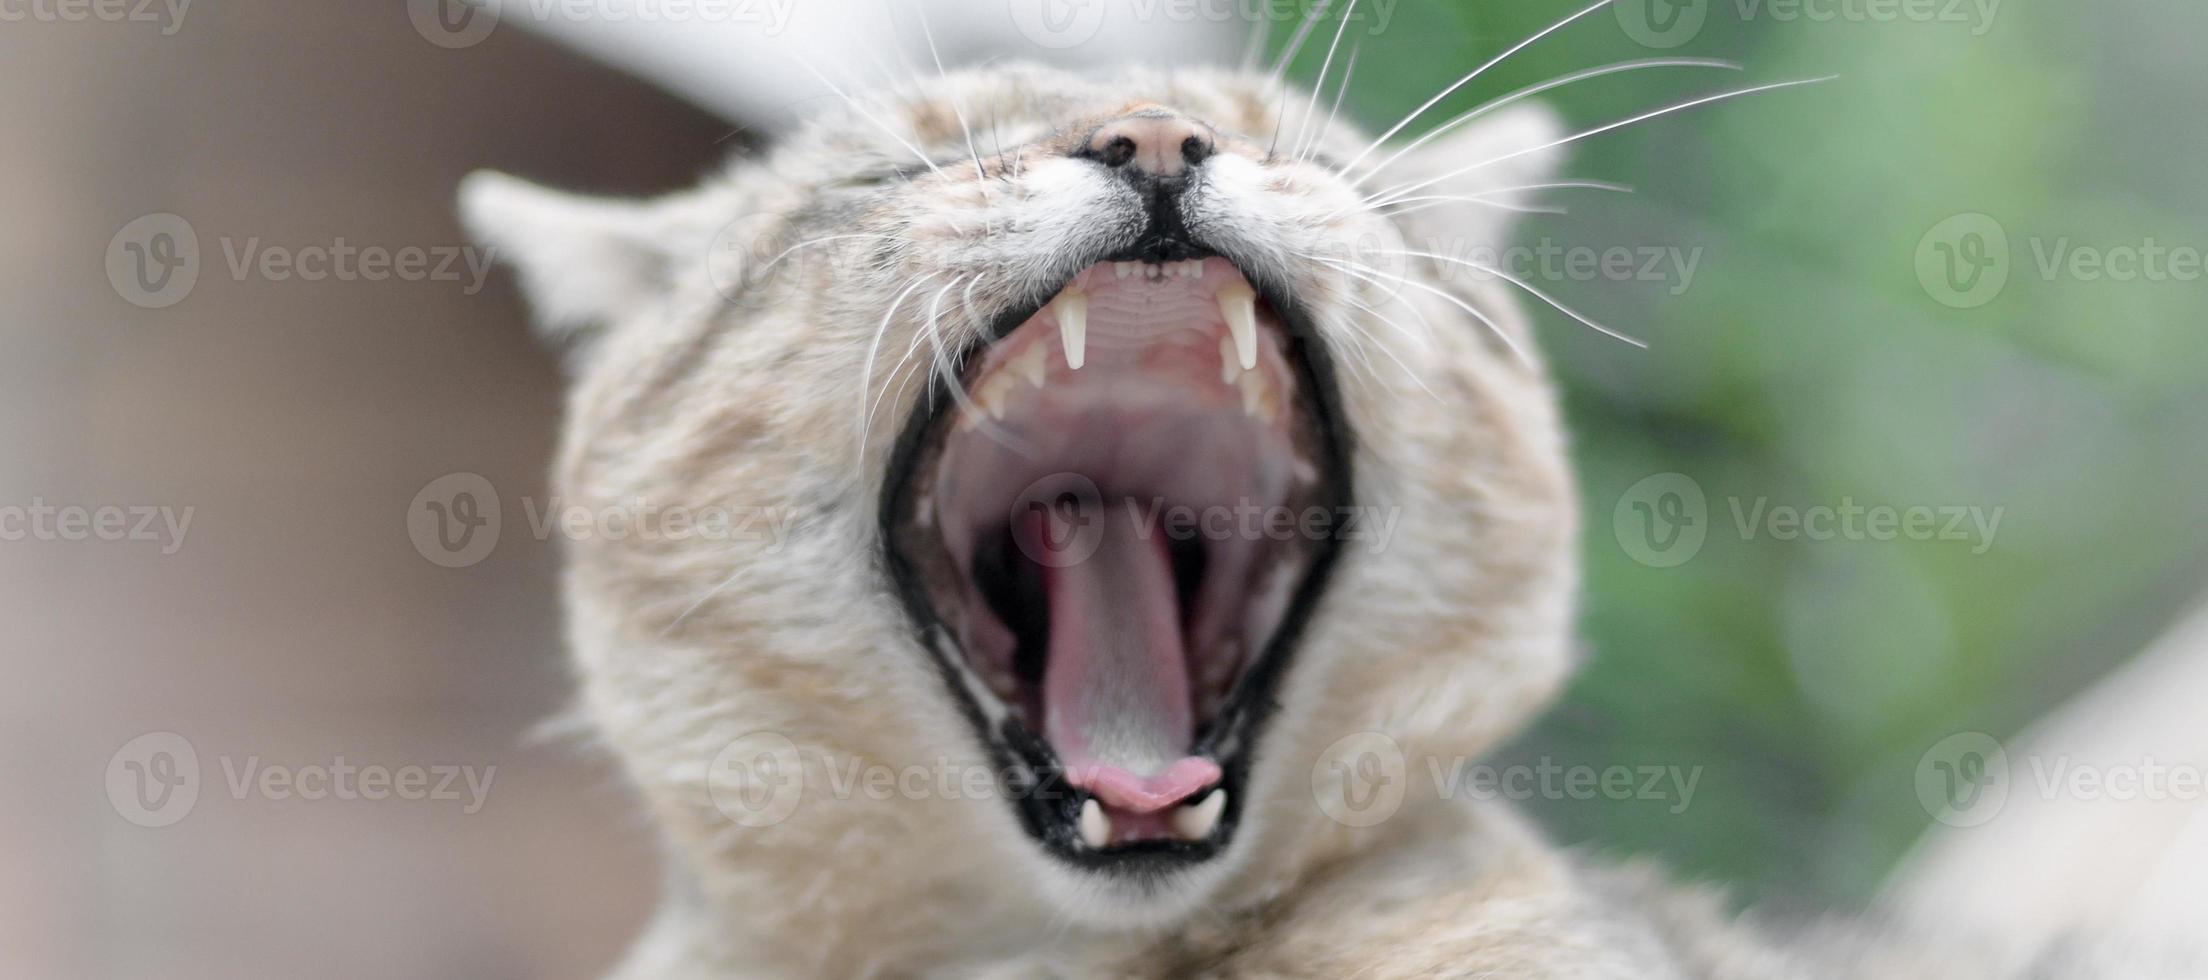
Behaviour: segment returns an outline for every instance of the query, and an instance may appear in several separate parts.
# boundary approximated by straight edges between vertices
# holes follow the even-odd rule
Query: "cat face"
[[[574,384],[556,491],[584,507],[749,515],[774,534],[594,536],[568,543],[568,601],[586,706],[705,888],[768,918],[801,914],[762,896],[801,886],[920,945],[973,943],[977,924],[1033,921],[1098,931],[1176,924],[1204,907],[1258,896],[1325,855],[1387,832],[1387,812],[1427,794],[1424,762],[1485,749],[1545,702],[1562,678],[1575,569],[1573,501],[1550,391],[1508,297],[1420,255],[1499,243],[1513,189],[1544,176],[1555,123],[1534,108],[1496,114],[1389,165],[1313,100],[1257,76],[1187,72],[1087,77],[1003,67],[848,99],[772,149],[695,191],[644,204],[586,201],[481,174],[463,190],[469,223],[515,265],[546,324],[574,332]],[[1371,203],[1375,190],[1493,160],[1421,193],[1467,199],[1403,212]]]

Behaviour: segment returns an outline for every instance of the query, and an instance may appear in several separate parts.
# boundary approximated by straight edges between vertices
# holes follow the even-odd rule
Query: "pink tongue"
[[[1043,563],[1051,626],[1044,680],[1045,734],[1065,766],[1068,780],[1115,810],[1143,815],[1168,808],[1219,780],[1220,770],[1212,760],[1187,755],[1193,733],[1190,688],[1172,569],[1163,536],[1139,525],[1123,500],[1073,509],[1048,509],[1040,537],[1058,560]]]

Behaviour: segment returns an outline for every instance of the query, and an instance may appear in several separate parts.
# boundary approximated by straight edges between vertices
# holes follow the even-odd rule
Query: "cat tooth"
[[[1247,283],[1236,282],[1226,286],[1219,291],[1216,298],[1224,319],[1230,330],[1243,370],[1255,369],[1257,359],[1257,332],[1254,307],[1255,299],[1254,291]]]
[[[1079,370],[1085,362],[1085,343],[1088,305],[1086,293],[1069,291],[1061,294],[1053,304],[1060,329],[1062,344],[1068,367]]]
[[[1238,380],[1238,387],[1242,396],[1242,404],[1245,414],[1253,418],[1265,419],[1269,413],[1264,410],[1264,391],[1262,379],[1256,371],[1250,371],[1242,375]]]
[[[1202,278],[1204,271],[1202,260],[1190,260],[1183,264],[1182,275],[1187,278],[1198,279]]]
[[[1132,262],[1115,262],[1113,265],[1115,277],[1119,279],[1127,279],[1135,270],[1136,263]]]
[[[1017,369],[1020,377],[1027,381],[1030,386],[1039,388],[1043,386],[1047,372],[1047,351],[1044,345],[1031,343],[1011,366]]]
[[[1215,788],[1201,802],[1176,809],[1170,819],[1172,830],[1186,841],[1199,841],[1207,839],[1217,827],[1226,802],[1226,794],[1223,788]]]
[[[1098,801],[1092,797],[1084,802],[1079,815],[1079,832],[1084,843],[1093,849],[1102,849],[1110,842],[1111,826]]]
[[[1221,382],[1231,386],[1237,383],[1243,371],[1239,365],[1239,359],[1234,350],[1232,341],[1229,337],[1221,336],[1219,342],[1221,365]]]

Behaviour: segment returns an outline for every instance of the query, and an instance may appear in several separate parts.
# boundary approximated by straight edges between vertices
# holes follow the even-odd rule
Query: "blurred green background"
[[[1547,95],[1578,130],[1721,89],[1834,74],[1836,81],[1688,111],[1576,144],[1568,176],[1631,184],[1635,194],[1553,193],[1571,213],[1528,220],[1519,241],[1598,250],[1622,247],[1697,260],[1692,276],[1593,278],[1528,268],[1537,285],[1606,324],[1650,341],[1645,352],[1604,338],[1552,311],[1537,310],[1542,339],[1567,387],[1586,515],[1586,667],[1562,704],[1496,762],[1702,767],[1691,806],[1675,815],[1673,801],[1529,801],[1557,837],[1605,852],[1660,855],[1682,872],[1738,883],[1745,897],[1864,902],[1932,821],[1912,784],[1920,756],[1944,735],[1974,729],[2007,738],[2139,651],[2208,582],[2208,396],[2207,286],[2195,264],[2158,280],[2046,265],[2078,251],[2121,259],[2123,248],[2208,246],[2208,193],[2195,177],[2208,137],[2199,125],[2208,75],[2192,46],[2208,32],[2208,7],[2178,0],[1931,7],[1926,21],[1882,3],[1624,0],[1529,48],[1435,109],[1407,135],[1504,92],[1597,64],[1675,55],[1731,59],[1745,71],[1666,69],[1590,80]],[[1383,29],[1370,2],[1347,36],[1363,45],[1345,113],[1378,131],[1483,60],[1581,7],[1576,1],[1400,0]],[[2002,521],[1984,541],[1781,540],[1739,527],[1763,506],[1969,507]],[[1619,526],[1620,500],[1647,476],[1683,473],[1706,498],[1704,544],[1681,564],[1639,562],[1625,544],[1646,528]],[[1295,70],[1308,82],[1320,71],[1331,23],[1300,53]]]

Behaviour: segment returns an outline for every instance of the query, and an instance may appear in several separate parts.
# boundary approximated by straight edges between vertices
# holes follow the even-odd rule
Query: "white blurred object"
[[[498,22],[537,31],[662,86],[714,112],[747,125],[774,126],[788,119],[804,100],[834,94],[814,73],[849,91],[876,80],[932,76],[937,69],[928,34],[948,67],[993,60],[1033,60],[1067,68],[1132,63],[1217,66],[1238,62],[1253,26],[1238,18],[1213,15],[1241,9],[1235,4],[1159,4],[1147,0],[579,0],[483,0]]]
[[[1989,819],[1976,825],[1942,827],[1922,840],[1888,889],[1899,908],[1962,925],[2046,934],[2081,927],[2131,933],[2191,935],[2208,921],[2208,805],[2200,776],[2208,771],[2208,730],[2201,701],[2208,695],[2208,604],[2197,609],[2134,662],[2005,746],[2008,778],[2006,797]],[[2081,775],[2095,784],[2082,793],[2071,780]]]

